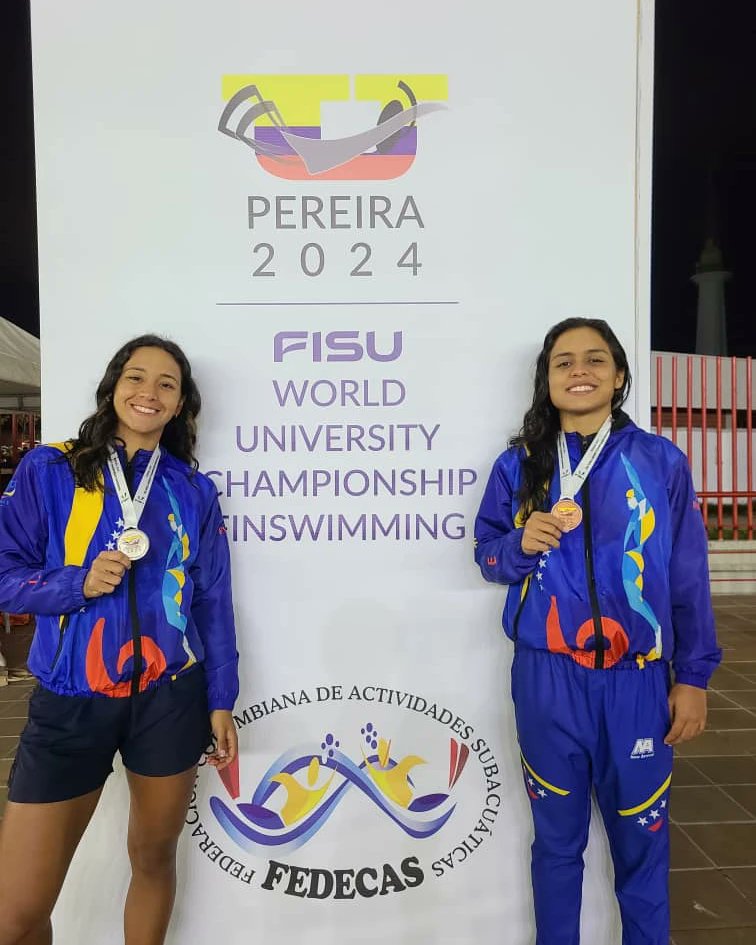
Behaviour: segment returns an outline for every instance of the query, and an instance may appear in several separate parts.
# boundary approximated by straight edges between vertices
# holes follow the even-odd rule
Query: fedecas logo
[[[194,795],[187,821],[199,849],[230,877],[262,889],[310,899],[370,898],[420,887],[430,874],[439,879],[464,863],[491,835],[502,801],[499,769],[489,745],[462,716],[442,704],[415,693],[380,686],[333,685],[294,690],[249,705],[234,714],[240,734],[241,761],[221,772],[220,778],[210,773],[209,796],[204,804]],[[306,713],[305,728],[313,731],[312,739],[277,752],[262,770],[254,771],[245,757],[245,747],[270,719],[290,710]],[[317,845],[316,864],[307,856],[293,864],[288,857],[322,832],[328,834],[330,851],[341,862],[345,856],[372,858],[372,862],[341,868],[323,860],[323,845]],[[372,825],[355,853],[348,818],[342,818],[339,809],[350,794],[362,822]],[[338,724],[318,724],[338,716]],[[302,731],[301,718],[290,729]],[[254,857],[254,866],[244,860],[246,853]],[[432,843],[442,833],[451,838]]]

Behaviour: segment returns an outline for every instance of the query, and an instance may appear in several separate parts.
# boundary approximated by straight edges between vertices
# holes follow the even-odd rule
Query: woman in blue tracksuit
[[[607,324],[599,319],[571,318],[550,329],[537,360],[534,396],[521,430],[494,465],[476,521],[476,560],[486,580],[509,585],[503,619],[504,629],[515,644],[512,687],[525,790],[531,800],[535,832],[532,850],[532,873],[538,945],[578,944],[584,849],[587,842],[591,793],[594,789],[610,842],[625,945],[669,945],[669,798],[673,746],[701,734],[706,723],[706,683],[719,661],[708,582],[706,537],[686,458],[670,441],[638,429],[620,409],[629,391],[630,375],[624,350]]]
[[[175,895],[175,847],[184,822],[199,760],[214,736],[216,746],[207,760],[220,770],[235,759],[238,743],[231,712],[239,689],[227,539],[214,485],[196,470],[194,454],[200,397],[184,352],[173,343],[149,334],[127,343],[113,356],[97,389],[95,413],[84,421],[75,440],[35,449],[25,457],[0,500],[0,609],[36,614],[36,630],[27,665],[39,681],[9,779],[9,798],[0,832],[0,945],[48,945],[52,940],[50,916],[75,849],[95,809],[117,750],[126,768],[130,797],[127,846],[133,872],[124,915],[125,945],[159,945],[164,939]]]

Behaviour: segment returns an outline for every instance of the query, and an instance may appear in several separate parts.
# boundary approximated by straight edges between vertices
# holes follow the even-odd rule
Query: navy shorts
[[[120,751],[125,767],[135,774],[156,777],[175,775],[193,767],[211,742],[205,675],[201,665],[196,665],[173,679],[169,679],[133,697],[71,696],[59,695],[39,685],[30,698],[28,718],[9,777],[8,800],[23,803],[47,803],[72,799],[100,788],[113,770],[112,764],[116,751]]]

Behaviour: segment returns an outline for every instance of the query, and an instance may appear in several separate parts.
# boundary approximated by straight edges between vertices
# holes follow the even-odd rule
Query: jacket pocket
[[[518,602],[516,611],[512,623],[511,639],[516,643],[518,640],[520,619],[529,594],[532,581],[531,574],[524,579],[525,582],[520,591],[521,596]]]
[[[66,630],[70,620],[70,614],[66,614],[60,618],[59,637],[57,648],[50,666],[50,673],[54,670],[60,658],[62,652]]]

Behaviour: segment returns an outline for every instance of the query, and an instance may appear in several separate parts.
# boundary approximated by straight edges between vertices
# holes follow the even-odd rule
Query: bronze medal
[[[551,514],[559,520],[562,531],[568,532],[574,529],[581,523],[583,516],[581,507],[572,499],[565,497],[561,497],[554,505],[551,510]]]

